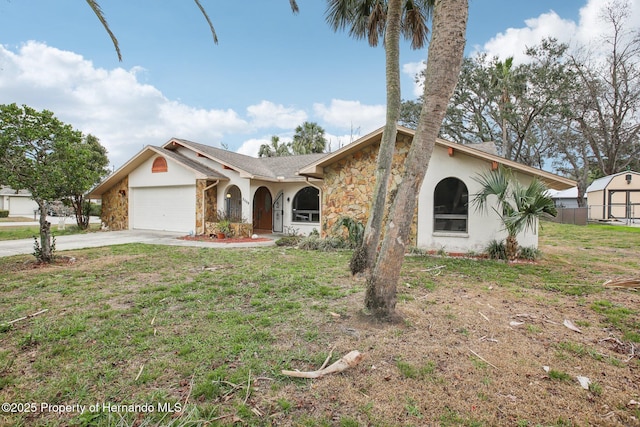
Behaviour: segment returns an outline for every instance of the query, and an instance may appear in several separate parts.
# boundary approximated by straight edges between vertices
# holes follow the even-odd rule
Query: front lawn
[[[544,223],[541,239],[542,259],[536,263],[508,264],[498,261],[430,256],[407,256],[398,290],[398,309],[405,321],[397,325],[376,324],[363,312],[364,282],[349,275],[349,252],[317,252],[286,248],[214,249],[134,244],[59,253],[70,257],[52,266],[36,267],[28,255],[0,259],[0,401],[9,403],[0,414],[1,425],[88,425],[93,426],[176,425],[394,426],[398,425],[495,426],[640,425],[640,343],[640,294],[630,290],[603,288],[605,280],[639,275],[640,267],[640,229],[594,226],[583,227]],[[366,355],[362,364],[343,373],[314,380],[283,377],[281,369],[316,370],[333,350],[331,362],[354,349]],[[590,378],[588,389],[581,388],[577,376]],[[582,331],[576,332],[563,325],[566,318]],[[41,311],[37,316],[9,322]]]

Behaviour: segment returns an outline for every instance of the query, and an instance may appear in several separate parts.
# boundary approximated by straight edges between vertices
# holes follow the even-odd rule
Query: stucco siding
[[[153,156],[129,174],[129,187],[133,188],[138,187],[180,186],[183,185],[195,185],[196,179],[195,172],[186,168],[167,157],[165,158],[167,162],[167,171],[153,173],[152,168],[153,162],[158,156]]]
[[[479,174],[489,172],[491,167],[490,162],[468,156],[454,150],[453,157],[449,155],[447,148],[436,145],[418,198],[418,229],[417,246],[424,249],[452,253],[484,252],[488,242],[495,239],[499,241],[505,239],[507,234],[498,215],[492,208],[496,202],[496,197],[490,197],[489,202],[485,209],[477,210],[473,203],[474,195],[480,191],[481,186],[476,180]],[[468,219],[466,232],[450,232],[436,231],[434,225],[434,192],[437,184],[447,178],[455,178],[461,180],[466,186],[468,193]],[[521,246],[538,246],[537,224],[534,231],[528,230],[518,235],[518,241]],[[531,181],[530,177],[522,176],[517,176],[522,185],[526,185]]]

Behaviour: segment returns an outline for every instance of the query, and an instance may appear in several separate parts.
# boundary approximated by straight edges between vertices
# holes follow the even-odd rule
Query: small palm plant
[[[528,186],[524,187],[514,178],[510,170],[502,167],[481,175],[474,179],[483,187],[474,197],[473,203],[477,209],[481,210],[486,208],[489,196],[496,196],[498,201],[498,207],[493,209],[499,216],[508,235],[506,241],[506,254],[508,259],[512,260],[516,258],[518,250],[517,234],[527,229],[535,230],[538,219],[545,213],[555,217],[557,213],[553,200],[546,195],[546,186],[535,177]]]

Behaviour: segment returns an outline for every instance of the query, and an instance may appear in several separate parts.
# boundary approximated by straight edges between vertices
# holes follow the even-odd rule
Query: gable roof
[[[630,171],[621,172],[603,177],[595,180],[591,183],[586,190],[586,193],[603,190],[608,186],[612,179],[618,176],[623,175],[629,174],[636,175],[640,175],[638,172]]]
[[[548,190],[548,196],[554,199],[578,199],[578,187],[572,187],[565,190]]]
[[[219,148],[197,143],[182,139],[173,138],[162,147],[168,150],[175,150],[181,146],[191,149],[199,155],[208,158],[236,171],[244,178],[259,179],[270,181],[285,180],[305,180],[298,174],[298,170],[305,166],[326,156],[327,153],[288,156],[257,158]]]
[[[489,162],[496,162],[516,171],[528,175],[537,177],[541,180],[550,188],[558,190],[562,190],[575,186],[576,182],[570,179],[545,171],[528,166],[526,166],[514,161],[508,160],[495,154],[487,152],[485,146],[481,145],[480,149],[474,148],[473,145],[460,144],[448,141],[438,138],[436,141],[436,146],[455,149],[469,156],[485,160]],[[318,178],[322,178],[324,173],[323,168],[374,143],[380,143],[384,127],[379,129],[373,132],[310,164],[301,169],[299,173],[306,176]],[[415,134],[414,130],[401,126],[397,126],[398,134],[403,134],[412,138]]]
[[[178,163],[184,167],[193,171],[199,179],[218,180],[230,180],[227,176],[177,152],[154,146],[149,145],[145,147],[132,158],[117,170],[106,178],[91,191],[89,195],[90,198],[96,198],[100,196],[114,185],[126,177],[134,170],[147,160],[155,155],[160,155],[170,159]]]

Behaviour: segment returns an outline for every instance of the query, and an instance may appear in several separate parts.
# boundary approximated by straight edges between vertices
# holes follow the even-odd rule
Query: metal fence
[[[615,222],[627,224],[640,224],[640,204],[634,203],[612,203],[608,205],[588,205],[588,221],[599,222]]]

